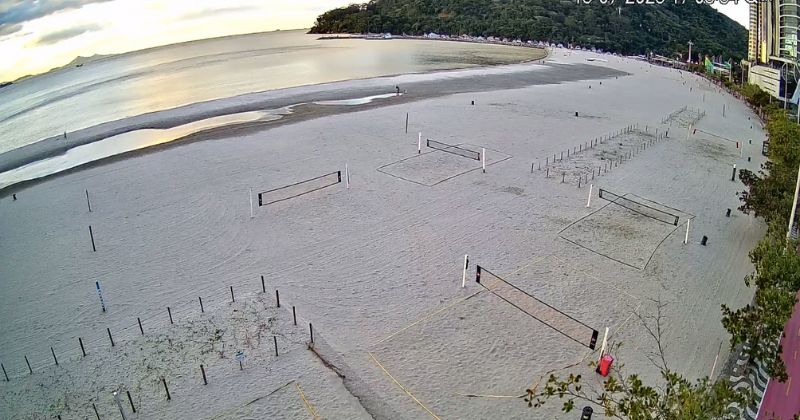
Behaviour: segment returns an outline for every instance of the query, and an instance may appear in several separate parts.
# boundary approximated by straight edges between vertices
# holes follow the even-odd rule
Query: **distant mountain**
[[[69,63],[62,66],[53,68],[45,72],[37,74],[31,74],[20,77],[16,79],[12,82],[3,82],[5,86],[14,83],[18,83],[30,78],[40,75],[66,68],[73,67],[81,67],[85,64],[107,58],[113,56],[111,55],[96,54],[88,57],[79,56],[74,59]]]
[[[748,32],[743,26],[705,4],[698,4],[693,0],[669,0],[660,5],[653,4],[625,5],[623,0],[616,0],[613,5],[603,5],[600,0],[373,0],[368,3],[331,10],[319,16],[310,33],[385,33],[418,35],[431,32],[453,35],[491,36],[526,40],[537,40],[599,48],[609,51],[627,54],[643,54],[650,51],[665,55],[681,52],[685,58],[689,40],[693,42],[692,52],[719,56],[736,60],[746,57]]]
[[[82,56],[78,56],[69,63],[60,68],[69,67],[80,67],[85,64],[89,63],[105,58],[110,57],[110,55],[96,54],[86,57]]]

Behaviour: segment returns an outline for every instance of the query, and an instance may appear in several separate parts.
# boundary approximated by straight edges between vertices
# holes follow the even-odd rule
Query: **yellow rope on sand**
[[[368,352],[368,354],[373,361],[390,379],[408,395],[421,407],[432,417],[437,420],[442,420],[429,409],[420,401],[408,390],[396,379],[389,373],[379,361],[375,358],[371,352]]]
[[[483,291],[483,289],[464,298],[456,300],[456,301],[427,315],[400,329],[380,340],[373,345],[377,345],[382,343],[410,328],[444,311],[453,307],[458,304],[463,302],[477,295]]]
[[[492,395],[474,394],[470,394],[456,393],[456,395],[465,397],[478,398],[487,398],[510,399],[517,399],[526,397],[526,394],[514,396],[512,395]]]
[[[319,420],[321,418],[313,406],[307,399],[299,383],[295,381],[295,384],[300,396],[306,407],[306,408],[312,416],[314,420]]]

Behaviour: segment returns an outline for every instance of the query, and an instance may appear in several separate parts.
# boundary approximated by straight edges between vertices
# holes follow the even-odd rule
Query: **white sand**
[[[582,361],[588,351],[486,292],[461,300],[484,289],[474,283],[474,264],[480,264],[599,330],[610,326],[613,341],[625,341],[619,360],[648,379],[658,379],[645,354],[654,348],[632,315],[633,309],[652,312],[652,298],[667,302],[669,363],[690,379],[709,374],[720,343],[728,340],[720,321],[720,303],[738,307],[753,296],[741,280],[751,269],[747,254],[765,230],[761,222],[736,212],[726,219],[725,208],[735,208],[741,183],[730,181],[731,167],[758,168],[763,133],[750,125],[748,108],[693,76],[611,57],[608,63],[591,63],[629,71],[632,76],[489,92],[462,94],[311,120],[243,137],[193,143],[52,178],[0,201],[0,359],[13,379],[0,384],[0,412],[14,418],[48,412],[58,396],[70,395],[57,371],[81,383],[97,373],[96,387],[74,387],[74,411],[49,411],[50,417],[83,418],[92,395],[99,397],[106,416],[114,413],[110,384],[137,387],[136,373],[112,366],[126,359],[121,352],[137,343],[136,318],[159,319],[167,335],[166,305],[182,309],[175,314],[181,329],[198,310],[198,295],[216,312],[229,313],[229,285],[244,295],[260,292],[260,274],[265,276],[268,291],[279,289],[284,306],[296,305],[304,323],[295,331],[288,311],[276,312],[282,323],[277,331],[293,331],[287,356],[240,373],[230,354],[207,362],[229,367],[216,386],[198,384],[195,360],[176,359],[183,368],[154,367],[180,385],[169,403],[157,389],[140,391],[151,400],[135,418],[248,418],[308,416],[294,394],[283,388],[272,398],[246,407],[242,405],[294,380],[301,384],[323,419],[367,417],[333,373],[315,383],[325,369],[304,347],[307,320],[328,343],[320,351],[344,366],[347,386],[374,417],[385,418],[507,418],[576,417],[559,415],[557,402],[538,414],[516,398],[469,398],[461,394],[520,395],[544,373],[577,363],[573,371],[595,378]],[[606,204],[595,196],[591,208],[586,208],[587,188],[529,172],[531,163],[634,123],[666,130],[659,121],[686,105],[708,111],[697,128],[746,143],[742,160],[732,145],[701,137],[686,141],[686,128],[673,125],[669,140],[658,142],[594,181],[594,187],[635,194],[694,215],[689,245],[683,245],[683,229],[641,242],[654,256],[641,271],[560,239],[559,231]],[[421,182],[402,180],[375,169],[417,154],[417,132],[430,139],[487,148],[498,153],[484,175],[477,161],[454,162],[431,151],[430,169],[415,164],[395,169]],[[353,187],[336,186],[256,210],[256,218],[249,219],[248,189],[266,190],[344,168],[348,163]],[[79,335],[108,353],[53,367],[49,347],[75,355]],[[552,61],[583,64],[590,54],[555,51]],[[104,341],[106,329],[130,331],[112,351]],[[94,280],[102,281],[109,313],[100,313]],[[463,254],[471,255],[468,288],[460,289]],[[621,238],[616,252],[637,247],[626,242],[651,232],[649,228]],[[70,363],[109,364],[105,370],[75,369]],[[92,224],[98,251],[92,252],[86,227]],[[91,192],[93,213],[86,211],[84,188]],[[29,357],[35,374],[28,378],[23,356]],[[406,111],[411,115],[409,134],[403,132]],[[448,174],[466,172],[430,187]],[[708,247],[698,245],[701,235],[709,236]]]

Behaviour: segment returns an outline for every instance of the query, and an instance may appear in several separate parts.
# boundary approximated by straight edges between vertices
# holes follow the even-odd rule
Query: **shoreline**
[[[167,129],[205,119],[238,113],[283,108],[289,106],[318,101],[338,100],[349,98],[350,90],[362,96],[367,96],[389,92],[388,88],[381,90],[373,89],[378,86],[388,86],[393,91],[395,85],[404,82],[400,80],[388,80],[430,75],[440,75],[444,77],[460,72],[492,72],[492,70],[529,64],[534,61],[547,59],[549,51],[543,49],[544,55],[540,58],[507,64],[499,64],[417,72],[392,74],[362,79],[353,79],[296,86],[272,90],[251,92],[233,96],[208,100],[104,122],[67,133],[66,142],[63,136],[59,134],[4,152],[0,153],[0,172],[5,172],[41,160],[62,154],[72,148],[128,132],[143,129]],[[338,89],[339,85],[355,83],[372,86],[371,90],[362,85],[360,89]],[[291,96],[295,100],[284,100]]]
[[[50,178],[140,155],[151,153],[200,141],[221,139],[241,134],[248,134],[331,115],[342,114],[461,93],[494,91],[512,89],[541,84],[554,84],[572,81],[623,76],[629,74],[617,70],[586,64],[564,66],[543,64],[526,70],[508,73],[484,74],[441,80],[430,80],[404,84],[412,90],[399,97],[386,98],[359,105],[320,105],[313,103],[324,99],[320,95],[325,93],[337,99],[343,94],[347,97],[362,97],[386,92],[395,82],[376,87],[356,87],[350,90],[332,90],[309,94],[316,96],[315,100],[293,102],[280,107],[292,107],[293,112],[277,120],[261,121],[233,124],[204,130],[157,145],[125,152],[96,160],[45,176],[12,184],[0,189],[1,198]],[[16,167],[62,154],[69,149],[110,137],[106,134],[96,134],[60,147],[47,149],[27,155],[39,157]],[[172,127],[192,122],[179,115],[166,119],[152,121],[156,127],[139,127],[133,128],[129,125],[111,130],[115,135],[146,128],[169,128],[169,122],[178,121]],[[278,108],[263,105],[263,101],[233,107],[233,111],[220,113],[221,115]],[[386,82],[393,78],[384,77],[344,82],[340,84],[368,83],[378,81]],[[52,146],[59,141],[57,137],[31,146]],[[10,164],[1,160],[8,157],[13,151],[0,155],[0,167]],[[480,68],[480,74],[496,68]],[[287,97],[294,99],[308,94]],[[283,97],[268,102],[287,99]],[[24,151],[22,147],[14,151]],[[101,127],[112,123],[103,123]],[[397,76],[414,76],[419,74]],[[227,111],[232,108],[222,108]],[[564,71],[568,68],[573,71]]]
[[[74,173],[81,170],[105,165],[133,157],[141,156],[201,141],[212,141],[236,136],[253,134],[262,131],[332,115],[339,115],[430,99],[454,94],[505,90],[529,86],[528,82],[521,80],[512,80],[513,86],[505,86],[485,80],[486,76],[476,76],[453,80],[456,86],[440,86],[446,83],[439,83],[439,89],[431,88],[416,89],[400,96],[375,100],[365,104],[353,105],[322,105],[309,102],[287,105],[293,111],[279,119],[232,124],[203,130],[171,141],[148,147],[129,151],[96,160],[62,171],[41,177],[20,182],[0,188],[0,198],[36,185],[49,179]],[[461,88],[477,82],[478,77],[486,84],[482,89],[470,90]],[[71,148],[103,139],[98,139],[71,146],[58,153],[51,154],[43,159],[58,155]],[[608,71],[604,78],[608,78],[614,75],[624,75],[624,73],[602,68]],[[545,73],[538,70],[517,73],[520,77],[530,74]],[[562,75],[555,66],[546,66],[553,74]],[[557,82],[584,80],[562,78]],[[242,110],[237,112],[259,111],[263,108]],[[121,134],[134,130],[127,130],[115,134]],[[585,65],[591,69],[597,66]],[[375,79],[363,79],[360,81],[369,81]],[[553,84],[550,82],[538,84]],[[6,154],[0,154],[1,159]]]

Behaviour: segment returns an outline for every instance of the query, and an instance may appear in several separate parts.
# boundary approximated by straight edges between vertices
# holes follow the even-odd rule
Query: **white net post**
[[[468,256],[466,253],[464,257],[464,262],[462,276],[462,288],[465,288],[466,280],[466,276],[468,265]]]
[[[254,218],[253,201],[252,192],[252,188],[249,188],[249,192],[250,210],[250,217],[251,219]]]
[[[684,242],[684,244],[687,244],[688,242],[689,233],[690,227],[690,223],[691,219],[687,219],[686,230]]]
[[[607,326],[605,329],[604,337],[602,342],[600,354],[600,358],[602,358],[604,356],[607,345],[607,339],[609,331],[609,329]]]
[[[590,184],[590,188],[588,198],[586,207],[589,208],[590,206],[592,196],[593,188],[593,184]]]

